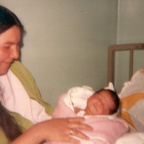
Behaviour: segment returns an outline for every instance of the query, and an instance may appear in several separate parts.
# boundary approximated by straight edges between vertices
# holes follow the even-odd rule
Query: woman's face
[[[21,36],[20,29],[16,26],[14,26],[10,28],[4,32],[0,34],[0,75],[2,75],[6,74],[11,64],[14,60],[19,58],[19,46],[21,38]]]
[[[111,96],[108,92],[104,91],[102,91],[100,92],[95,94],[89,98],[87,102],[87,106],[85,110],[86,111],[86,115],[107,115],[111,112],[109,111],[115,107],[115,104]]]

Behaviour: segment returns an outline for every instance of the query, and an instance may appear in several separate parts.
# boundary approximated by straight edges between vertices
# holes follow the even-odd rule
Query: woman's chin
[[[0,70],[0,76],[7,74],[7,73],[9,69],[4,69],[6,70],[2,69],[4,70]]]

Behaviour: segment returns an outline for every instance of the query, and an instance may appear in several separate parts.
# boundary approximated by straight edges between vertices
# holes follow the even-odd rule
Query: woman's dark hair
[[[14,140],[16,138],[20,135],[22,134],[22,132],[18,125],[16,123],[13,117],[9,114],[8,113],[6,109],[2,106],[2,105],[0,101],[0,126],[9,140],[10,141]]]
[[[16,123],[14,119],[3,106],[0,101],[0,126],[9,140],[10,141],[14,140],[15,138],[19,136],[22,132],[18,125]],[[13,26],[15,26],[19,27],[21,32],[21,36],[23,36],[24,32],[24,28],[22,24],[16,15],[12,12],[6,8],[0,5],[0,34],[4,32]],[[0,96],[2,96],[2,90],[0,87]]]
[[[22,134],[22,131],[16,123],[15,119],[13,118],[3,106],[1,103],[1,100],[0,102],[0,126],[2,130],[3,130],[9,141],[11,141],[18,137],[18,136]],[[3,92],[1,86],[0,87],[0,97],[4,96],[3,95]]]
[[[8,9],[1,5],[0,6],[0,34],[4,32],[13,26],[15,26],[19,27],[22,35],[24,34],[24,28],[22,24],[16,15]]]
[[[110,96],[111,94],[111,97],[113,100],[115,104],[115,107],[114,108],[110,110],[110,114],[113,114],[117,112],[120,106],[120,100],[118,94],[117,96],[117,92],[109,89],[101,89],[98,91],[95,92],[98,93],[102,91],[106,91],[109,92]]]

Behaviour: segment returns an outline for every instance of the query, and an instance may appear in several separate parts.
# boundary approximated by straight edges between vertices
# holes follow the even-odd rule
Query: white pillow
[[[136,72],[131,79],[131,80],[125,83],[124,86],[119,94],[119,96],[121,100],[121,108],[122,106],[121,117],[123,118],[130,124],[139,131],[142,132],[144,132],[144,110],[143,112],[144,104],[144,70],[140,70]]]
[[[139,70],[135,73],[134,74],[131,79],[131,80],[124,83],[124,86],[119,94],[119,97],[122,98],[126,97],[126,96],[140,92],[144,92],[144,70]]]
[[[117,140],[115,144],[144,144],[144,133],[140,133],[136,132],[138,133],[129,133],[125,134]]]

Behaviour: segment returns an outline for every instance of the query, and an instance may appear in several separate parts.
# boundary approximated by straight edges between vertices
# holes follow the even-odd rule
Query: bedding
[[[119,94],[120,100],[121,98],[121,111],[120,116],[128,122],[130,127],[130,131],[122,136],[117,140],[115,144],[144,144],[144,106],[144,70],[137,70],[139,71],[135,72],[130,81],[124,83],[124,85],[120,93]]]
[[[139,70],[132,76],[131,80],[125,83],[124,82],[124,86],[119,94],[119,96],[121,100],[121,108],[122,106],[121,113],[121,117],[125,119],[128,123],[138,131],[140,132],[144,132],[144,109],[143,111],[144,105],[144,70]]]
[[[128,133],[118,139],[115,144],[144,144],[144,133],[136,132],[138,133]]]

